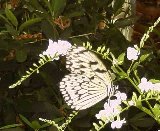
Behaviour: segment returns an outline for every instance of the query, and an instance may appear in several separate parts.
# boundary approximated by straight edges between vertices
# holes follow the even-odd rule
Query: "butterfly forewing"
[[[90,107],[94,105],[106,97],[111,95],[112,85],[112,80],[110,74],[103,64],[97,57],[95,54],[90,51],[88,51],[83,47],[77,47],[73,46],[70,50],[66,56],[66,67],[70,72],[70,74],[65,76],[60,83],[60,90],[67,104],[71,106],[71,108],[73,108],[77,110],[82,110]]]
[[[95,54],[90,51],[88,51],[83,47],[77,47],[73,46],[68,53],[66,57],[67,64],[66,65],[67,69],[71,71],[71,73],[74,73],[86,75],[87,77],[92,78],[92,76],[96,76],[103,81],[107,85],[112,85],[112,80],[110,74],[106,68],[105,67],[103,63],[99,60]]]

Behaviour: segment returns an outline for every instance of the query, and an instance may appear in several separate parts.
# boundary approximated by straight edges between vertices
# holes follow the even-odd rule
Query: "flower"
[[[112,100],[109,99],[104,105],[104,109],[99,111],[99,112],[100,113],[96,114],[96,118],[101,120],[105,122],[106,123],[112,122],[111,125],[112,128],[121,128],[122,124],[127,122],[124,120],[126,119],[120,120],[120,114],[122,110],[122,107],[119,105],[123,102],[122,101],[127,99],[127,97],[125,93],[122,93],[119,91],[118,90],[114,96],[116,96],[116,99]],[[119,118],[117,119],[119,120],[114,121],[115,117]],[[117,89],[117,86],[116,87]]]
[[[107,102],[104,104],[104,108],[107,112],[106,116],[108,117],[112,117],[113,115],[113,117],[117,115],[121,112],[121,106],[120,105],[121,103],[122,102],[116,99],[114,100],[109,100],[109,102]]]
[[[119,114],[121,110],[121,107],[119,105],[119,101],[115,100],[110,100],[110,101],[105,103],[104,105],[104,109],[99,111],[99,112],[100,113],[96,114],[96,118],[98,119],[105,120],[103,119],[107,120],[108,118],[108,120]]]
[[[137,47],[138,46],[134,46],[134,48],[132,47],[128,47],[127,50],[127,59],[130,60],[137,60],[140,53]]]
[[[141,79],[141,83],[137,86],[141,89],[142,92],[148,92],[149,90],[153,90],[154,84],[152,82],[146,81],[148,80],[144,77]]]
[[[59,55],[63,55],[61,56],[65,55],[66,55],[66,54],[69,48],[70,49],[71,48],[71,44],[67,41],[62,40],[58,40],[58,42],[53,42],[50,38],[49,40],[49,45],[47,49],[47,50],[42,53],[43,55],[47,55],[53,57],[54,57],[56,53]]]
[[[115,95],[116,96],[118,100],[122,100],[122,101],[127,99],[127,95],[125,93],[121,93],[119,90]]]
[[[111,127],[112,129],[116,128],[120,129],[124,123],[126,123],[125,119],[121,120],[118,120],[114,121],[111,123]]]
[[[98,119],[107,118],[107,110],[100,110],[98,114],[96,114],[96,118]]]
[[[115,95],[116,97],[116,99],[112,100],[109,99],[106,103],[105,101],[104,108],[104,109],[98,112],[100,113],[96,114],[97,119],[105,120],[104,119],[104,117],[106,121],[107,120],[112,121],[113,120],[115,116],[119,115],[122,109],[120,105],[124,99],[125,101],[127,97],[125,93],[122,93],[118,91]]]
[[[153,91],[154,93],[158,92],[159,94],[160,90],[160,83],[153,83],[149,81],[147,81],[147,80],[144,76],[141,80],[141,83],[138,85],[142,92],[146,92]]]
[[[153,84],[153,90],[159,92],[160,92],[160,83],[157,83]]]

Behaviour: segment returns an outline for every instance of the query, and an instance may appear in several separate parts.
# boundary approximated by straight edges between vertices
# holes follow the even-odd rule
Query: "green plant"
[[[48,130],[52,128],[48,125],[52,124],[60,130],[77,130],[103,130],[107,130],[111,130],[108,121],[104,121],[104,119],[95,119],[95,114],[101,114],[99,112],[103,108],[103,101],[88,110],[72,113],[69,107],[65,104],[58,87],[58,84],[67,72],[65,69],[64,59],[62,58],[58,61],[52,59],[58,59],[58,54],[52,57],[43,55],[42,51],[46,50],[48,43],[48,39],[52,39],[55,42],[60,39],[67,40],[72,44],[81,45],[84,43],[86,48],[94,52],[102,58],[105,65],[107,65],[107,70],[110,66],[114,79],[114,84],[124,88],[129,99],[123,101],[121,112],[114,117],[111,122],[114,120],[120,120],[124,115],[127,124],[119,130],[157,130],[159,127],[159,94],[155,91],[142,91],[139,86],[144,81],[141,78],[145,77],[150,80],[145,82],[155,85],[158,85],[160,76],[158,63],[159,55],[159,49],[149,48],[144,44],[149,37],[149,33],[153,31],[153,29],[159,22],[159,18],[144,36],[136,47],[132,47],[133,42],[128,41],[120,31],[133,24],[134,17],[130,13],[130,6],[126,9],[122,8],[124,0],[115,1],[114,5],[112,0],[102,1],[86,0],[88,1],[78,0],[71,1],[57,0],[41,0],[43,1],[35,0],[30,1],[26,0],[22,1],[20,0],[17,6],[10,6],[9,1],[2,1],[2,5],[0,9],[0,66],[1,64],[0,72],[1,76],[0,101],[0,120],[1,130],[7,128],[31,130]],[[126,60],[126,50],[128,46],[140,52],[140,56],[137,52],[138,60]],[[48,122],[51,124],[44,124],[39,123],[38,118],[42,118],[46,118],[40,120]],[[125,12],[122,18],[120,17],[122,12]],[[9,86],[15,89],[8,89]],[[15,81],[19,81],[13,85],[12,85]],[[16,120],[17,116],[20,120]]]

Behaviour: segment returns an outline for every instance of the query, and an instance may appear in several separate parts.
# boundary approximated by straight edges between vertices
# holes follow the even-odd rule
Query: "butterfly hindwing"
[[[94,79],[94,77],[92,80],[86,76],[74,74],[69,74],[64,77],[60,83],[60,91],[61,91],[64,98],[67,104],[71,106],[71,108],[73,108],[77,110],[80,110],[88,108],[97,103],[103,99],[107,96],[107,92],[105,90],[105,85],[102,86],[98,85]],[[66,82],[67,80],[67,84]]]
[[[106,97],[111,95],[110,94],[112,89],[112,80],[110,74],[103,64],[97,57],[95,54],[90,51],[88,51],[83,47],[77,47],[73,46],[68,52],[66,56],[66,67],[70,72],[70,74],[65,76],[60,83],[60,90],[67,104],[71,106],[71,108],[73,108],[77,110],[80,110],[88,108],[97,103]]]

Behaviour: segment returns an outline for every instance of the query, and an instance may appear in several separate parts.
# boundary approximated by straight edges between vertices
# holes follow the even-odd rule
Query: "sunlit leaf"
[[[7,17],[13,25],[17,27],[18,26],[18,22],[16,16],[7,8],[5,8],[5,13]]]
[[[23,29],[27,28],[32,25],[41,21],[43,19],[41,18],[32,18],[34,19],[29,19],[29,20],[20,25],[19,30],[20,31],[25,30]]]

